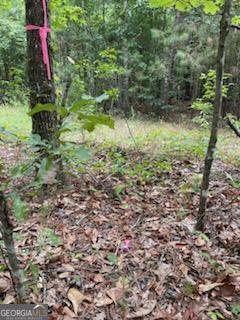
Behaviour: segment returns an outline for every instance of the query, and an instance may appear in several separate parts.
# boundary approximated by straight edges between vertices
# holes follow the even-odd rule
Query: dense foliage
[[[218,12],[221,1],[191,2],[191,14],[182,11],[190,9],[189,2],[177,1],[176,7],[179,11],[172,9],[156,8],[161,1],[153,0],[149,1],[111,0],[100,1],[54,0],[51,5],[53,33],[52,33],[57,93],[60,102],[67,83],[72,82],[68,95],[70,103],[76,101],[84,92],[94,97],[105,92],[112,97],[105,105],[104,110],[108,111],[114,108],[119,112],[133,113],[133,109],[146,113],[154,112],[165,116],[170,110],[188,111],[191,103],[202,96],[203,89],[202,73],[206,73],[211,69],[215,69],[215,63],[219,18]],[[0,90],[1,104],[13,99],[23,102],[23,97],[27,95],[25,73],[25,56],[24,5],[22,1],[13,1],[2,2],[0,30],[2,35],[0,47]],[[224,110],[232,112],[239,116],[238,104],[239,100],[239,53],[240,33],[233,28],[228,40],[232,48],[227,50],[227,59],[226,72],[232,75],[229,81],[229,95],[225,102]],[[239,14],[239,9],[236,4],[234,14]],[[171,6],[171,1],[167,1],[167,7]],[[203,5],[204,11],[200,10]]]

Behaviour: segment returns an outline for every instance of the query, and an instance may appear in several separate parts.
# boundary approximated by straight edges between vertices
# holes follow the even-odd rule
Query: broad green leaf
[[[216,14],[220,9],[223,2],[222,0],[149,0],[149,5],[153,8],[157,8],[161,7],[166,8],[175,8],[180,11],[188,11],[194,8],[201,7],[202,7],[205,13],[210,14]]]
[[[45,104],[40,104],[40,103],[38,104],[29,112],[28,113],[29,116],[34,116],[32,115],[36,114],[40,112],[47,111],[56,111],[58,107],[54,104],[49,103]]]
[[[99,125],[104,125],[110,127],[108,128],[114,129],[114,120],[109,116],[103,115],[105,114],[89,115],[84,115],[82,112],[80,115],[79,113],[78,119],[82,121],[82,127],[83,129],[89,131],[87,132],[92,132],[98,124]]]
[[[96,101],[95,100],[91,98],[92,99],[83,99],[74,103],[72,107],[71,107],[69,111],[73,113],[75,113],[81,110],[82,108],[83,107],[93,105],[95,105]]]

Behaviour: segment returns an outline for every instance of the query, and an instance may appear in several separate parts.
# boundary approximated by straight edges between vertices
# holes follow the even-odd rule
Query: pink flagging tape
[[[51,80],[51,72],[49,55],[48,51],[47,36],[51,31],[51,28],[48,27],[47,8],[46,4],[46,0],[42,0],[42,4],[44,16],[44,26],[40,27],[41,26],[31,25],[27,25],[26,28],[27,31],[38,30],[39,30],[39,34],[40,38],[42,51],[43,61],[46,67],[47,74],[48,80]]]

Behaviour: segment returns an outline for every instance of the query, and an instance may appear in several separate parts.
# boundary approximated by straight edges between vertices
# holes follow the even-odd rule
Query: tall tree
[[[224,69],[225,61],[226,41],[230,26],[231,20],[231,14],[232,0],[225,0],[222,14],[222,18],[220,24],[220,31],[218,49],[217,63],[216,78],[216,87],[214,108],[212,122],[211,133],[207,152],[206,154],[204,170],[201,189],[200,202],[197,225],[196,224],[196,229],[202,231],[204,227],[205,214],[206,210],[207,200],[207,196],[209,187],[210,177],[212,165],[214,159],[214,155],[217,143],[219,121],[221,116],[222,104],[222,99],[223,97],[222,92]]]
[[[34,107],[39,103],[43,104],[50,103],[55,104],[55,89],[52,77],[51,58],[49,47],[50,43],[49,38],[50,29],[48,24],[49,18],[49,10],[48,8],[49,0],[25,0],[26,8],[27,50],[27,59],[28,75],[30,94],[30,108]],[[55,132],[57,127],[57,114],[54,112],[47,112],[36,113],[32,118],[32,133],[41,135],[41,138],[50,141],[54,141]]]

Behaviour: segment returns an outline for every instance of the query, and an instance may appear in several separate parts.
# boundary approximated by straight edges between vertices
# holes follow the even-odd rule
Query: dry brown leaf
[[[185,276],[189,275],[188,274],[189,269],[185,264],[181,264],[179,267],[179,268],[183,274]]]
[[[195,244],[197,247],[201,247],[205,245],[206,243],[204,239],[200,237],[199,237],[195,240]]]
[[[2,302],[2,304],[11,304],[15,302],[15,298],[11,295],[10,294],[6,294],[5,298]]]
[[[101,293],[99,293],[94,300],[96,306],[99,307],[103,307],[109,305],[113,303],[113,300],[105,295]]]
[[[65,279],[70,277],[70,273],[68,272],[64,272],[58,275],[59,280],[60,279]]]
[[[139,308],[139,310],[128,314],[126,318],[128,319],[132,319],[144,317],[148,315],[153,312],[154,309],[157,303],[157,301],[155,300],[150,300],[141,308]]]
[[[111,298],[114,303],[116,304],[118,300],[119,300],[123,297],[124,293],[124,290],[120,288],[113,288],[107,291],[107,295]]]
[[[77,319],[75,315],[75,317],[72,317],[68,315],[64,315],[63,320],[68,320]]]
[[[66,270],[64,271],[73,272],[75,271],[75,269],[72,265],[68,264],[62,264],[62,267]]]
[[[200,294],[213,290],[215,288],[223,285],[223,283],[208,283],[204,284],[200,284],[198,290]]]
[[[76,318],[76,314],[71,310],[67,307],[66,306],[63,308],[64,320],[66,316],[66,319],[72,319]]]
[[[1,293],[5,292],[9,289],[10,285],[9,281],[7,279],[3,278],[1,278],[0,281],[0,291]]]
[[[234,285],[230,284],[224,284],[224,285],[220,287],[219,295],[225,297],[230,297],[235,295],[235,293],[236,289]]]
[[[80,305],[86,298],[80,291],[75,288],[70,288],[67,295],[68,298],[71,302],[73,306],[74,312],[76,315],[78,312],[78,310]]]
[[[93,281],[97,283],[103,283],[104,282],[104,278],[101,274],[97,274],[96,276],[95,274]]]

